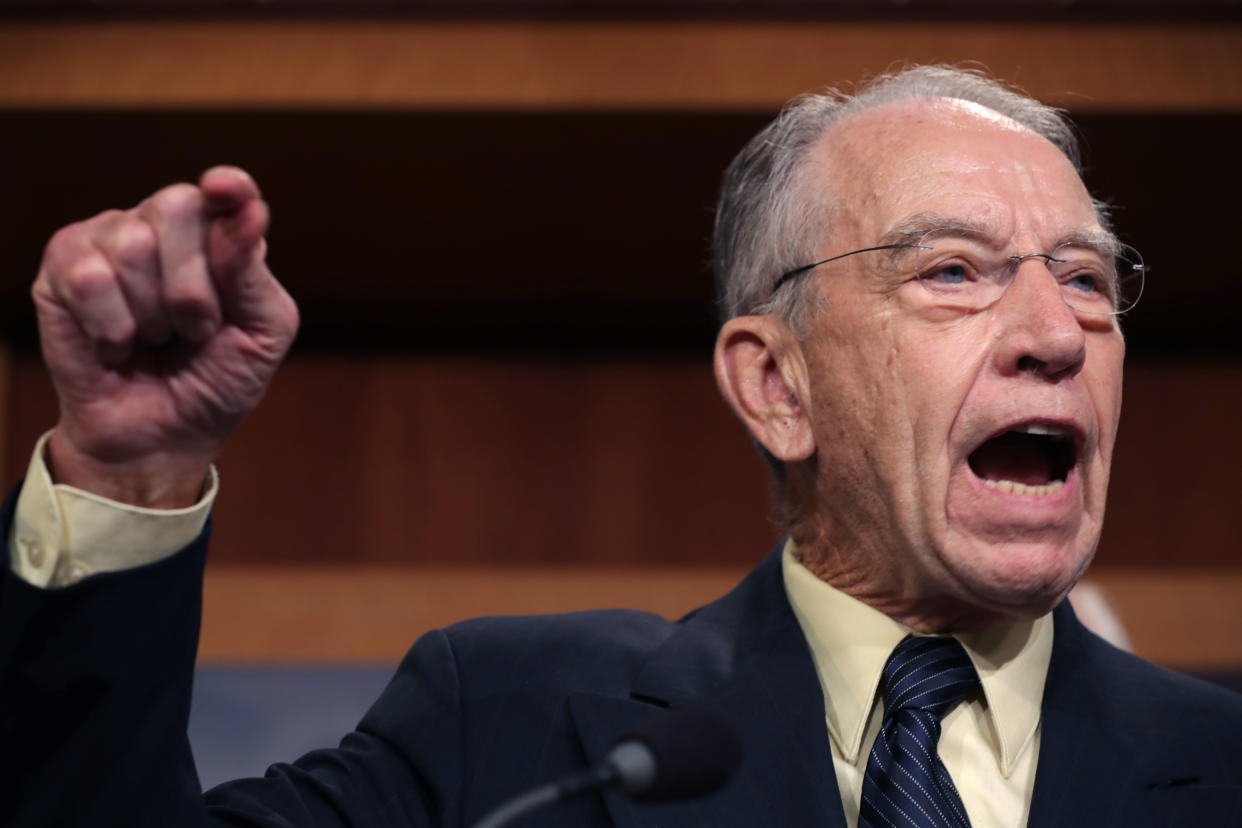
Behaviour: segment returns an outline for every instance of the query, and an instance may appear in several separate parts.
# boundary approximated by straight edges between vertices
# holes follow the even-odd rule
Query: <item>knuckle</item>
[[[199,187],[186,183],[180,183],[166,187],[154,195],[148,202],[148,210],[159,221],[172,221],[186,214],[201,213],[205,199]]]
[[[146,222],[134,217],[128,217],[117,226],[113,238],[113,255],[121,266],[131,268],[140,268],[152,262],[156,254],[158,242],[154,229]]]
[[[59,256],[60,251],[66,248],[72,243],[71,239],[74,235],[72,226],[59,229],[51,236],[44,248],[42,258],[42,262],[47,265],[56,260]]]
[[[115,274],[98,259],[91,257],[78,259],[67,266],[63,272],[61,280],[61,287],[65,295],[73,302],[88,302],[111,288],[115,281]]]
[[[61,228],[52,235],[45,246],[43,258],[45,262],[53,261],[59,258],[63,251],[71,250],[81,245],[89,236],[90,231],[86,222],[78,222]]]
[[[62,257],[66,252],[75,250],[89,243],[95,232],[102,226],[117,220],[125,215],[121,210],[109,209],[89,219],[69,224],[57,230],[49,239],[44,249],[44,261],[51,261]]]

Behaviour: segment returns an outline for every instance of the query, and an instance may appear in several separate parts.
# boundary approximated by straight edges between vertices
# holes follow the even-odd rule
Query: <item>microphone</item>
[[[616,741],[601,763],[587,770],[565,776],[520,795],[501,805],[475,824],[473,828],[499,828],[514,819],[536,809],[611,785],[635,800],[662,801],[698,797],[714,792],[731,779],[741,763],[741,742],[731,723],[705,707],[690,706],[670,710],[645,722]]]

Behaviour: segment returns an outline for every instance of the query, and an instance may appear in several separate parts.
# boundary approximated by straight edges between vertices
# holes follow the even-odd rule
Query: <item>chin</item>
[[[1067,543],[1052,543],[1027,540],[984,543],[976,542],[949,552],[943,562],[951,580],[964,601],[986,614],[1015,619],[1032,619],[1047,613],[1063,600],[1085,571],[1094,553],[1095,542],[1076,539]]]

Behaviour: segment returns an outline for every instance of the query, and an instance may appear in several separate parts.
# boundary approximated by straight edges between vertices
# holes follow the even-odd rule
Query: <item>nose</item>
[[[1042,257],[1020,260],[1007,291],[993,309],[995,322],[999,327],[999,340],[995,355],[1000,370],[1006,374],[1030,372],[1054,379],[1077,374],[1086,360],[1086,336],[1078,315],[1064,300],[1059,283]]]

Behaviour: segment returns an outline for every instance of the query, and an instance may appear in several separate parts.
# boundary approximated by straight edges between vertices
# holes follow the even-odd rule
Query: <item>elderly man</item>
[[[546,818],[559,825],[875,826],[1242,825],[1242,699],[1120,653],[1083,629],[1063,599],[1088,565],[1100,533],[1120,405],[1124,342],[1117,317],[1137,300],[1145,272],[1141,257],[1116,239],[1078,176],[1072,132],[1058,113],[977,74],[926,66],[875,80],[855,96],[813,95],[796,101],[742,151],[725,178],[714,245],[724,321],[714,355],[721,392],[770,460],[789,536],[733,593],[677,622],[627,611],[470,622],[420,638],[375,706],[340,745],[200,796],[184,734],[197,625],[205,516],[217,484],[209,466],[228,432],[255,406],[296,330],[296,307],[263,264],[266,208],[250,178],[226,167],[56,234],[34,287],[46,360],[61,398],[60,422],[36,451],[25,486],[4,512],[13,563],[0,595],[2,740],[10,759],[0,803],[6,825],[469,825],[506,796],[600,758],[615,736],[658,709],[700,703],[719,709],[738,726],[746,755],[739,777],[715,795],[686,802],[644,806],[611,794],[566,804]]]

